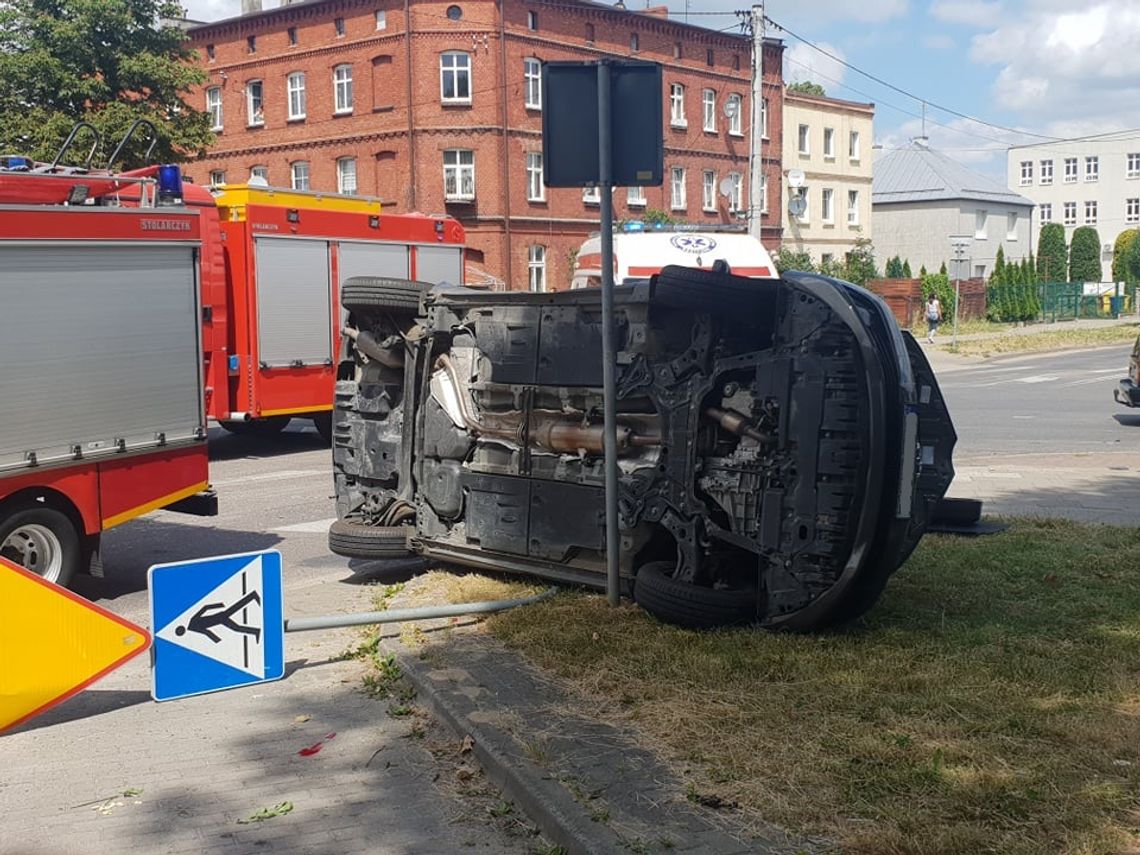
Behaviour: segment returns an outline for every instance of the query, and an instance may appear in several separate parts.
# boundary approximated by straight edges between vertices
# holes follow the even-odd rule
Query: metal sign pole
[[[611,70],[607,61],[598,64],[599,182],[601,217],[601,280],[604,417],[606,557],[607,565],[607,600],[612,607],[620,603],[619,577],[618,472],[616,430],[616,348],[614,338],[613,226],[611,143]]]

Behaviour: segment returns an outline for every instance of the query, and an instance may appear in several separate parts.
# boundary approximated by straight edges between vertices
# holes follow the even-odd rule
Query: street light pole
[[[954,253],[955,275],[955,291],[954,320],[952,346],[956,348],[958,344],[958,336],[960,305],[961,264],[964,259],[966,249],[972,244],[972,238],[968,236],[960,236],[950,235],[950,241]]]
[[[759,0],[752,5],[749,20],[752,38],[751,97],[752,102],[749,165],[749,187],[748,226],[750,235],[759,240],[762,232],[761,213],[764,207],[762,202],[763,179],[762,137],[763,131],[763,45],[765,34],[764,0]]]

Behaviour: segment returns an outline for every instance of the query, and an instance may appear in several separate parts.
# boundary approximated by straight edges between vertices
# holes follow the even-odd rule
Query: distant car
[[[796,273],[760,279],[735,276],[722,265],[713,271],[669,266],[643,283],[616,288],[621,579],[626,592],[662,620],[693,627],[756,623],[769,627],[813,629],[849,620],[867,611],[919,541],[953,476],[951,456],[957,438],[930,365],[912,336],[900,330],[882,300],[859,287],[826,277]],[[596,288],[553,293],[489,292],[362,276],[345,282],[341,299],[349,314],[345,357],[338,369],[333,449],[338,520],[329,530],[330,549],[345,556],[371,558],[417,554],[465,566],[530,574],[566,583],[603,587],[605,551],[600,293]]]
[[[1133,347],[1129,360],[1128,377],[1120,380],[1114,392],[1115,401],[1130,407],[1140,406],[1140,337],[1138,337]]]

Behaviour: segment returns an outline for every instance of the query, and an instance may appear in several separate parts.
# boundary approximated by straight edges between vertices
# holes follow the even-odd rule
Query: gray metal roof
[[[919,143],[912,143],[907,146],[883,155],[874,160],[872,194],[873,205],[922,201],[959,200],[979,201],[1018,206],[1033,207],[1034,203],[1025,197],[1011,191],[996,180],[974,172],[945,155]]]

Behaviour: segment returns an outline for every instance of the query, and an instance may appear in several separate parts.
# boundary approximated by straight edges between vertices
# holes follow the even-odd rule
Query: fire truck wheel
[[[400,311],[412,314],[418,313],[423,294],[431,287],[430,283],[401,279],[381,277],[362,276],[349,278],[342,287],[341,298],[342,305],[351,312],[365,312],[371,309],[384,309]]]
[[[368,526],[343,520],[339,520],[330,526],[328,539],[329,549],[336,554],[352,558],[392,558],[405,557],[411,554],[407,544],[407,533],[412,530],[410,526]]]
[[[82,552],[78,533],[71,519],[62,512],[36,503],[9,516],[0,523],[0,556],[60,586],[67,586],[79,567]]]
[[[258,437],[270,437],[281,433],[288,425],[291,417],[285,416],[275,416],[247,421],[219,421],[220,426],[229,433],[239,436]]]

